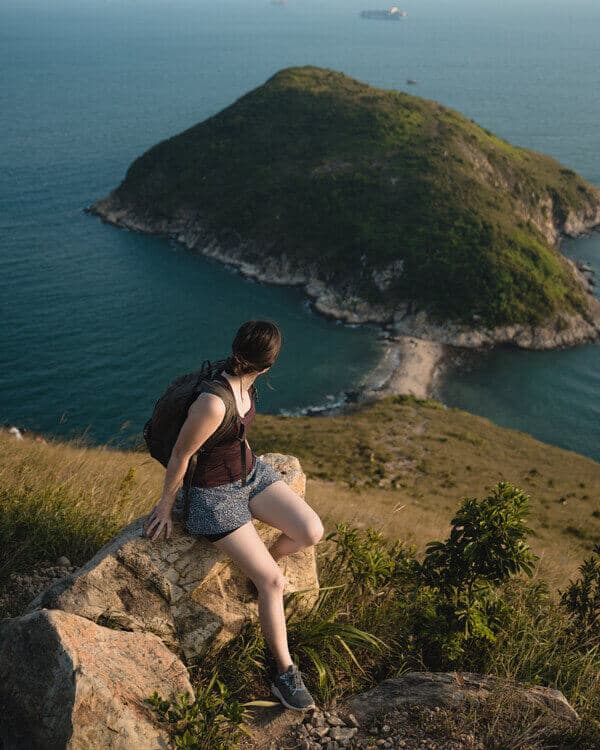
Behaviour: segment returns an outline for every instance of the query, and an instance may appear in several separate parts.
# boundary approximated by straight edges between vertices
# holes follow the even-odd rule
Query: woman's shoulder
[[[226,411],[226,405],[223,399],[218,395],[207,391],[203,391],[193,401],[189,408],[188,413],[199,413],[206,416],[223,417]]]

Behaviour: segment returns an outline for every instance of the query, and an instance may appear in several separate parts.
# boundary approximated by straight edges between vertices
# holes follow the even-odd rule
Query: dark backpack
[[[201,392],[215,393],[225,402],[226,410],[222,423],[190,459],[184,480],[185,499],[184,518],[187,519],[189,508],[189,488],[199,453],[206,453],[221,442],[224,436],[230,433],[232,426],[237,425],[237,438],[240,442],[244,485],[246,472],[245,461],[246,454],[243,436],[243,428],[232,393],[229,388],[213,378],[224,368],[226,360],[211,361],[205,359],[199,370],[180,376],[170,383],[155,405],[152,415],[144,425],[143,434],[150,455],[166,467],[182,427],[188,415],[189,408]],[[256,385],[252,385],[253,398],[257,399]]]

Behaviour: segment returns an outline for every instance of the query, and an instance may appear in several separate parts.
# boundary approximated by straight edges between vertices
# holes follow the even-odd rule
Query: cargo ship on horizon
[[[394,6],[387,10],[363,10],[358,14],[363,18],[379,20],[389,20],[398,21],[402,18],[407,17],[408,13],[404,10],[400,10],[398,7]]]

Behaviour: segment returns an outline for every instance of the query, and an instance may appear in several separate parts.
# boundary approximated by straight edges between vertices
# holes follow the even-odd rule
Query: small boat
[[[410,79],[407,79],[407,84],[410,85],[415,85],[417,84],[417,80],[408,78]]]

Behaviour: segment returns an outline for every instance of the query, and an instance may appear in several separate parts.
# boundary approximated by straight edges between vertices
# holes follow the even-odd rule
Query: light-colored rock
[[[0,621],[0,746],[5,750],[124,750],[156,750],[170,747],[168,733],[158,723],[154,710],[143,701],[156,690],[166,700],[186,692],[194,699],[194,692],[183,663],[152,634],[124,632],[101,627],[84,618],[57,610],[42,609],[24,616]]]
[[[396,311],[386,298],[387,289],[403,274],[404,262],[398,258],[382,269],[372,269],[371,273],[374,284],[381,294],[379,303],[369,302],[355,295],[348,287],[353,285],[351,279],[341,280],[335,287],[322,278],[317,263],[296,268],[286,254],[277,254],[276,244],[256,246],[252,241],[243,241],[238,237],[228,244],[220,244],[205,231],[201,214],[184,208],[168,219],[148,215],[140,216],[132,208],[123,205],[116,192],[112,192],[86,209],[111,224],[146,233],[170,236],[190,249],[239,269],[241,275],[271,284],[302,285],[315,310],[325,316],[356,325],[368,323],[394,325],[396,333],[460,347],[475,348],[507,344],[528,349],[550,349],[573,346],[600,339],[600,303],[589,293],[589,320],[579,315],[563,315],[536,327],[516,325],[484,330],[477,325],[463,326],[450,323],[435,326],[424,313],[406,316],[406,305]],[[579,211],[571,210],[562,222],[556,217],[552,198],[539,196],[540,210],[532,213],[529,205],[520,215],[523,220],[530,221],[560,250],[560,236],[578,237],[600,228],[600,191],[596,191],[598,199]],[[583,289],[592,292],[588,282],[570,260],[565,258]],[[494,171],[491,164],[474,164],[486,171]]]
[[[408,300],[391,302],[389,290],[404,272],[404,262],[399,257],[384,267],[370,270],[371,280],[381,296],[376,302],[368,301],[356,295],[352,273],[336,280],[335,284],[323,276],[318,263],[309,261],[299,264],[278,250],[276,243],[257,243],[242,240],[236,233],[229,242],[218,241],[206,231],[200,212],[182,208],[169,218],[141,215],[132,207],[123,204],[115,190],[85,209],[109,223],[136,231],[172,237],[194,251],[237,269],[245,277],[270,284],[302,286],[312,309],[318,313],[349,325],[375,324],[387,327],[400,342],[404,336],[423,341],[411,352],[402,343],[383,349],[379,361],[367,376],[364,388],[355,399],[353,392],[347,401],[368,401],[394,394],[411,394],[418,398],[429,398],[435,391],[435,385],[442,373],[442,360],[447,360],[445,347],[481,349],[504,345],[527,349],[546,350],[576,346],[584,343],[600,341],[600,302],[594,295],[594,279],[577,268],[576,264],[564,257],[582,291],[586,292],[587,314],[560,314],[538,326],[516,325],[485,328],[476,314],[471,325],[463,325],[452,322],[436,323],[424,312],[413,314]],[[517,212],[522,221],[531,221],[559,251],[561,236],[578,237],[600,228],[600,191],[595,191],[596,198],[580,210],[572,210],[561,220],[551,196],[537,196],[539,208],[535,211],[528,200]],[[466,156],[477,170],[500,181],[504,190],[512,191],[512,185],[502,182],[503,176],[479,153],[464,144]],[[327,163],[318,168],[326,171],[344,169],[343,163]],[[398,370],[387,375],[383,384],[382,372],[388,372],[390,363],[399,358]],[[318,410],[323,413],[336,414],[343,405]],[[359,266],[367,261],[364,255]]]
[[[393,331],[397,336],[409,336],[467,349],[478,349],[492,347],[498,345],[509,345],[519,348],[537,350],[549,350],[574,346],[588,342],[600,341],[600,301],[588,294],[589,313],[588,318],[575,314],[561,314],[544,324],[535,326],[521,325],[500,326],[495,328],[473,327],[448,322],[441,324],[433,323],[428,315],[423,311],[413,315],[406,315],[404,311],[400,311],[394,316]]]
[[[222,644],[236,636],[248,619],[257,617],[257,603],[246,576],[231,560],[205,539],[193,537],[186,533],[180,520],[181,504],[179,500],[175,506],[171,539],[152,540],[143,534],[146,516],[137,519],[125,528],[87,563],[46,590],[29,604],[28,613],[40,608],[58,609],[85,617],[97,623],[128,630],[154,633],[177,654],[190,658],[200,655],[209,643]],[[283,559],[280,564],[287,581],[285,593],[310,589],[296,600],[299,610],[312,606],[319,592],[314,548],[307,548]],[[266,454],[262,456],[300,496],[304,498],[306,478],[296,457],[279,454]],[[259,534],[268,547],[279,534],[279,530],[254,520]]]
[[[483,702],[496,690],[501,688],[502,682],[493,676],[469,673],[448,673],[410,672],[401,677],[384,680],[376,687],[364,693],[356,695],[349,701],[349,707],[361,723],[368,721],[373,714],[382,709],[390,711],[395,707],[412,704],[416,704],[431,707],[453,708],[467,701]],[[511,685],[511,691],[517,691],[523,698],[548,710],[557,718],[564,721],[578,721],[578,715],[560,691],[544,687],[528,687]]]

